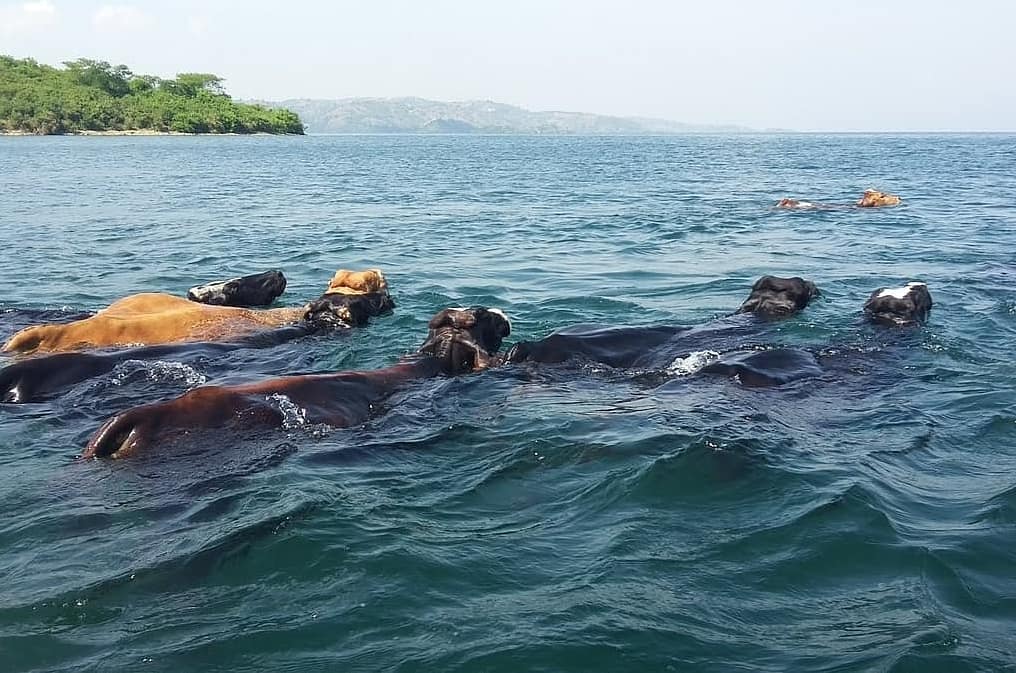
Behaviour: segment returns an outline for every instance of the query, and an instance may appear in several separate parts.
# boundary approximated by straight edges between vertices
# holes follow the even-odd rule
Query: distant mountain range
[[[419,98],[349,98],[333,100],[307,99],[293,99],[281,101],[256,101],[263,105],[291,110],[299,115],[309,133],[462,133],[581,135],[614,135],[751,132],[751,128],[728,125],[697,125],[653,118],[607,116],[587,113],[550,111],[546,112],[531,111],[515,106],[489,101],[441,102]]]

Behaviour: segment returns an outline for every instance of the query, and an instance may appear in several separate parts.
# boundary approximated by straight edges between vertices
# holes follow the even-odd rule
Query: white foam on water
[[[155,382],[178,382],[190,387],[201,385],[207,381],[207,377],[192,367],[183,363],[166,361],[125,360],[114,368],[110,381],[113,385],[123,385],[136,376],[138,372],[142,372],[147,380]]]
[[[306,410],[301,407],[294,402],[287,396],[280,393],[275,393],[266,397],[266,400],[278,409],[283,417],[283,427],[287,429],[291,429],[307,425]]]
[[[719,353],[715,351],[706,350],[693,352],[683,358],[677,358],[665,369],[668,374],[679,376],[689,376],[699,371],[719,358]]]
[[[879,293],[878,298],[889,296],[899,299],[903,299],[910,293],[913,288],[921,286],[926,286],[926,283],[914,281],[912,281],[901,287],[895,288],[885,288]]]

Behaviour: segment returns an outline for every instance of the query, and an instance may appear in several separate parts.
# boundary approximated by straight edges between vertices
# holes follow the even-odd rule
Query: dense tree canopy
[[[0,131],[20,131],[42,134],[58,134],[89,130],[99,131],[148,130],[193,133],[303,133],[303,126],[298,116],[290,111],[234,102],[224,91],[221,77],[205,73],[180,73],[174,80],[135,74],[126,66],[82,58],[64,63],[63,69],[40,64],[34,60],[0,56]]]

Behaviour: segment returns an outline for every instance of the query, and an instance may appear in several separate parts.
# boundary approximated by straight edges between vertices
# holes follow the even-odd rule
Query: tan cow
[[[879,191],[874,189],[867,189],[856,203],[858,207],[868,208],[900,205],[902,199],[897,195]]]
[[[164,293],[142,293],[122,298],[89,318],[68,323],[31,326],[13,334],[1,351],[23,354],[60,352],[100,348],[206,341],[228,341],[265,329],[301,322],[312,309],[319,315],[323,312],[332,313],[333,320],[348,325],[362,324],[371,316],[386,312],[392,308],[386,280],[379,269],[356,272],[339,270],[320,299],[303,307],[259,309],[206,305]]]

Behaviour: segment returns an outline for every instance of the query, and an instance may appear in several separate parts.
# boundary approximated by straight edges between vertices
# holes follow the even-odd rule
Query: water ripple
[[[12,253],[1,258],[0,340],[34,322],[75,320],[132,291],[180,292],[200,282],[270,268],[284,268],[290,283],[279,304],[296,305],[316,296],[336,269],[380,266],[387,271],[399,308],[362,331],[309,337],[278,346],[125,364],[44,403],[0,406],[0,508],[0,644],[5,670],[448,670],[1015,671],[1016,399],[1014,395],[1016,138],[990,135],[748,135],[655,138],[379,137],[233,138],[0,138],[0,245]],[[506,368],[460,379],[417,382],[388,400],[366,424],[346,430],[307,425],[288,397],[274,400],[288,420],[279,430],[197,433],[152,455],[121,462],[76,461],[85,439],[109,415],[208,383],[239,383],[285,373],[380,367],[417,348],[431,314],[447,305],[488,304],[510,313],[516,341],[578,323],[700,325],[729,314],[762,273],[811,277],[824,293],[805,313],[757,339],[716,321],[665,371],[621,371],[589,363]],[[929,282],[937,304],[925,329],[888,333],[863,324],[860,307],[871,290],[914,278]],[[809,376],[754,389],[701,369],[713,360],[769,352],[775,345],[807,354]],[[871,185],[903,193],[905,206],[891,210],[780,212],[770,206],[783,195],[843,203]]]

